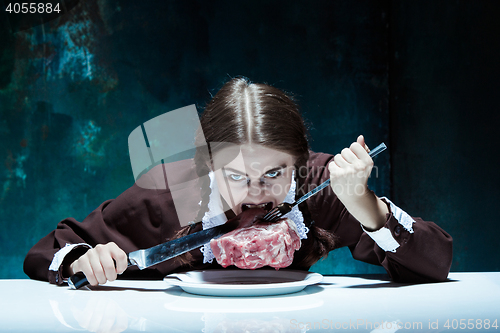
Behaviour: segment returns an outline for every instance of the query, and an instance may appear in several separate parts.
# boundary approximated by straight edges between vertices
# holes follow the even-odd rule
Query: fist
[[[364,142],[364,138],[361,134],[355,142],[351,144],[349,148],[344,148],[340,154],[335,155],[333,161],[329,163],[328,167],[330,175],[331,186],[334,192],[341,201],[363,196],[368,192],[367,183],[373,167],[373,160],[368,154],[368,148]]]
[[[89,250],[70,265],[70,271],[74,274],[78,272],[83,272],[85,275],[89,283],[94,286],[99,284],[103,284],[107,282],[116,280],[117,276],[125,271],[127,267],[127,254],[114,243],[111,242],[104,245],[100,244],[94,248]]]

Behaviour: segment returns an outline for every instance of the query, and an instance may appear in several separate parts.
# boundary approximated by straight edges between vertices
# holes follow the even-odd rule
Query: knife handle
[[[89,284],[89,283],[86,277],[83,272],[77,272],[68,279],[68,283],[72,290],[73,289],[79,289]]]

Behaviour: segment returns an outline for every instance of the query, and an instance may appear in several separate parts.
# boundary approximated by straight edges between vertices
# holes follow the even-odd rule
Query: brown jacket
[[[30,278],[59,284],[63,283],[62,268],[57,272],[48,269],[55,253],[67,244],[86,243],[92,246],[113,241],[127,253],[140,249],[149,248],[172,238],[181,227],[179,223],[170,191],[166,185],[155,186],[159,189],[144,189],[135,184],[117,198],[103,203],[80,223],[73,218],[66,218],[58,224],[56,229],[40,240],[27,254],[24,264],[24,271]],[[432,222],[424,221],[420,218],[414,218],[413,233],[408,232],[391,213],[387,215],[386,226],[400,245],[395,252],[387,252],[382,249],[364,232],[359,223],[347,210],[329,187],[307,201],[311,215],[317,226],[334,232],[339,238],[338,247],[348,246],[355,259],[384,267],[393,280],[413,282],[441,281],[446,279],[451,265],[452,257],[452,237]],[[177,260],[170,260],[141,271],[134,266],[128,268],[120,277],[126,279],[160,279],[172,272],[186,270]],[[304,186],[316,186],[329,178],[326,166],[334,156],[320,153],[312,153],[308,162],[308,174]],[[190,252],[195,258],[193,269],[221,268],[216,264],[203,264],[201,251],[197,249]],[[181,179],[193,179],[196,174],[193,164],[189,163],[178,168],[177,176]],[[70,263],[86,250],[77,248],[68,254],[62,266]],[[190,204],[194,212],[198,209],[199,192],[190,196]],[[160,165],[157,171],[163,172]]]

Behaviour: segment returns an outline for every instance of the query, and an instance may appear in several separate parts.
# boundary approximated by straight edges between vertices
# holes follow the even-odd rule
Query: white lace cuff
[[[369,236],[375,241],[380,248],[387,252],[396,252],[396,249],[400,246],[398,242],[394,239],[390,230],[385,227],[383,227],[378,230],[372,232],[368,231],[364,228],[363,229],[367,234]]]
[[[79,243],[77,244],[67,244],[57,252],[55,253],[52,261],[49,267],[49,270],[54,271],[58,271],[66,255],[74,248],[78,246],[85,246],[89,248],[93,248],[88,244],[84,243]]]
[[[400,208],[394,204],[388,199],[384,197],[379,198],[390,204],[390,209],[393,215],[399,223],[400,224],[410,233],[414,233],[412,226],[412,224],[416,222],[415,221],[410,215]]]
[[[375,241],[380,248],[387,252],[396,252],[396,250],[400,245],[394,238],[391,232],[388,228],[384,227],[378,230],[374,231],[368,231],[362,226],[363,230]],[[390,200],[385,197],[381,197],[382,200],[389,204],[390,208],[392,214],[398,222],[401,225],[410,233],[414,233],[412,225],[415,221],[410,215],[397,206],[393,204]]]

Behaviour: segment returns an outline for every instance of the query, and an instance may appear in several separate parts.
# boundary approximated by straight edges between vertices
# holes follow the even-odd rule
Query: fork
[[[330,178],[303,196],[298,200],[293,203],[284,202],[280,204],[276,207],[267,213],[262,219],[269,222],[274,222],[282,217],[291,211],[293,207],[303,202],[312,196],[316,194],[326,187],[330,184]],[[386,149],[388,147],[383,143],[379,144],[379,145],[369,152],[369,156],[373,158],[374,157]]]

